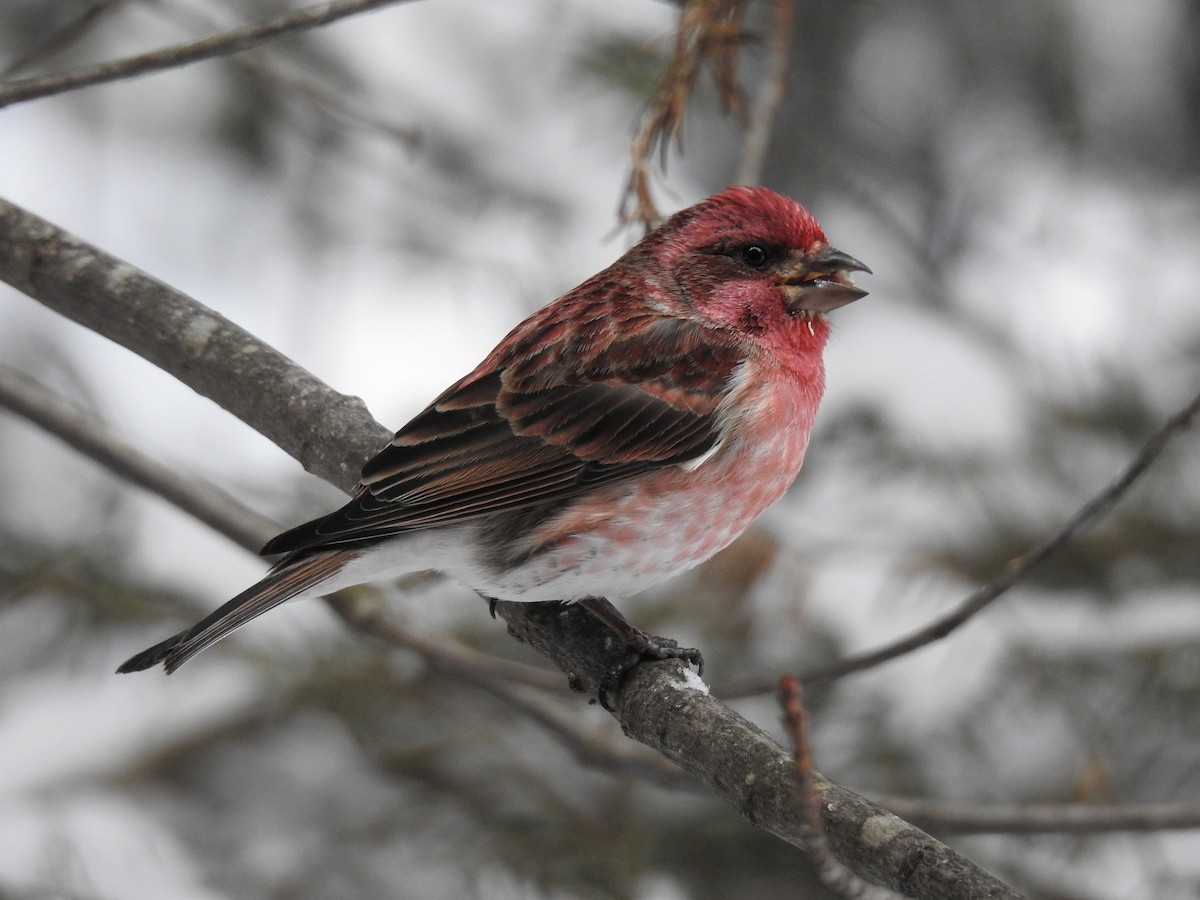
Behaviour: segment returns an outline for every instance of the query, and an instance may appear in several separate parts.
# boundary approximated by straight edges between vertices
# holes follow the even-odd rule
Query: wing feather
[[[538,504],[563,503],[600,485],[626,479],[653,468],[684,463],[702,456],[720,441],[722,424],[719,408],[745,350],[736,337],[685,320],[643,315],[623,322],[610,316],[601,339],[572,343],[557,322],[530,319],[524,333],[511,334],[506,356],[491,356],[474,372],[450,388],[398,432],[392,442],[363,468],[361,488],[344,508],[278,536],[263,549],[264,554],[302,551],[324,546],[366,543],[407,531],[459,523]],[[551,348],[539,343],[548,334],[557,335]]]

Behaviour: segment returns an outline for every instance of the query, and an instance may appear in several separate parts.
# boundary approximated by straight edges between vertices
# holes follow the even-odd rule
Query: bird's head
[[[733,329],[779,350],[803,332],[823,342],[827,328],[823,314],[862,297],[868,293],[852,284],[850,272],[871,272],[865,264],[830,246],[813,216],[800,204],[763,187],[732,187],[702,203],[676,214],[650,236],[654,256],[680,287],[691,309],[717,327]]]

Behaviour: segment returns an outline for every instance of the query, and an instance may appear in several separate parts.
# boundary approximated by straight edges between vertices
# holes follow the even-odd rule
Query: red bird
[[[609,267],[521,322],[473,371],[441,394],[364,467],[355,497],[342,509],[274,537],[261,553],[284,554],[265,577],[192,627],[129,659],[117,671],[132,672],[163,663],[167,672],[262,613],[296,596],[326,594],[354,584],[420,570],[442,570],[490,600],[579,602],[622,634],[643,655],[699,660],[699,654],[633,629],[607,601],[645,589],[703,562],[726,546],[791,485],[799,470],[824,386],[822,352],[829,328],[824,314],[865,295],[847,276],[868,267],[830,246],[813,216],[798,203],[764,188],[734,187],[670,218]]]

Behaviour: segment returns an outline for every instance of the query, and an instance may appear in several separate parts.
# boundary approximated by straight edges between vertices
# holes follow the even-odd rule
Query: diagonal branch
[[[347,590],[325,598],[328,606],[351,629],[419,654],[431,670],[477,688],[542,724],[584,764],[602,770],[645,778],[661,786],[694,788],[696,784],[660,756],[640,745],[613,741],[614,734],[585,726],[559,698],[548,695],[546,691],[561,691],[561,680],[540,669],[492,658],[443,637],[433,640],[413,633],[393,617],[364,590]],[[128,444],[95,419],[80,412],[56,394],[21,373],[0,364],[0,408],[6,408],[43,429],[122,478],[161,497],[252,553],[280,529],[277,524],[257,513],[200,476],[185,477]]]
[[[131,78],[251,49],[282,37],[313,29],[347,17],[406,0],[335,0],[323,4],[272,18],[247,26],[194,41],[65,73],[0,82],[0,108],[17,103],[104,83]]]
[[[295,364],[201,304],[14,205],[0,199],[0,278],[47,306],[112,339],[158,365],[266,435],[310,469],[345,489],[372,447],[379,447],[390,435],[370,418],[360,402],[349,402]],[[755,825],[798,846],[804,826],[793,803],[794,775],[788,753],[764,732],[709,694],[706,687],[673,661],[639,665],[612,699],[625,734],[652,748],[707,786]],[[938,841],[834,783],[819,779],[815,785],[825,803],[831,850],[860,876],[923,900],[1015,899],[1016,893]],[[510,632],[555,662],[576,688],[593,696],[612,664],[609,633],[592,615],[572,605],[499,603],[496,610],[507,619]]]
[[[119,259],[106,255],[72,235],[0,199],[0,279],[66,317],[136,353],[248,423],[312,472],[346,491],[353,489],[363,462],[391,438],[391,432],[371,419],[361,399],[337,394],[324,383],[219,314]],[[230,386],[253,385],[253,391]]]
[[[118,8],[123,0],[94,0],[91,4],[63,26],[43,39],[41,43],[18,56],[0,69],[0,78],[6,78],[33,65],[39,60],[64,51],[89,33],[95,24]]]
[[[1001,574],[966,597],[957,608],[905,637],[871,651],[847,657],[831,665],[814,669],[798,676],[807,684],[831,680],[874,667],[911,652],[945,637],[992,604],[1032,571],[1102,519],[1154,463],[1174,438],[1191,426],[1200,412],[1200,392],[1166,421],[1110,484],[1083,504],[1062,526],[1023,555],[1010,561]]]
[[[779,690],[785,728],[792,740],[794,764],[798,785],[795,801],[806,824],[805,835],[806,849],[813,859],[818,878],[822,884],[838,896],[855,900],[904,900],[903,895],[889,889],[868,883],[848,868],[830,852],[826,835],[821,798],[817,790],[811,750],[807,735],[809,715],[803,699],[803,687],[795,675],[785,675],[780,679]]]
[[[834,663],[815,667],[798,675],[806,685],[831,681],[884,664],[946,637],[1000,598],[1036,568],[1100,521],[1152,466],[1173,439],[1192,426],[1200,411],[1200,392],[1167,419],[1109,485],[1084,503],[1061,527],[1021,556],[1011,560],[999,575],[964,598],[957,607],[904,637],[888,643],[874,650],[848,656]],[[765,693],[773,689],[772,685],[759,681],[726,687],[721,694],[730,699]]]
[[[652,198],[652,157],[657,149],[663,166],[672,141],[681,150],[685,112],[705,68],[709,68],[716,83],[724,111],[744,115],[744,102],[737,85],[737,64],[742,47],[750,38],[741,26],[748,0],[682,0],[679,21],[669,63],[651,97],[630,147],[631,154],[630,173],[621,203],[621,218],[625,223],[640,222],[649,230],[662,219]]]
[[[0,364],[0,405],[45,429],[85,456],[94,460],[129,482],[157,494],[193,517],[241,546],[254,551],[278,531],[278,526],[269,519],[258,514],[214,485],[200,478],[185,479],[165,465],[147,457],[126,443],[93,418],[73,408],[51,391],[16,370]]]

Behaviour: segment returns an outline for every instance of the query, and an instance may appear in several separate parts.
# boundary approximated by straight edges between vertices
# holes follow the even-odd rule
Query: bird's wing
[[[532,331],[528,336],[537,353],[515,341],[506,359],[488,358],[481,367],[448,390],[398,432],[392,442],[363,468],[361,489],[343,509],[279,535],[261,551],[268,554],[366,542],[404,532],[462,522],[531,505],[565,501],[600,485],[625,479],[653,468],[681,463],[699,457],[719,442],[722,425],[719,408],[745,350],[734,337],[681,319],[647,316],[610,324],[620,335],[592,335],[603,339],[546,348]]]

